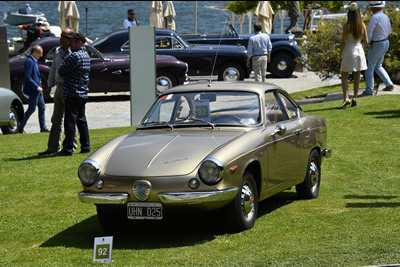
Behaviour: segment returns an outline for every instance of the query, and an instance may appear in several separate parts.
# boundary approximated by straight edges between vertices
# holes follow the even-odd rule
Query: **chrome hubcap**
[[[17,124],[17,119],[16,112],[12,107],[9,112],[9,122],[8,124],[11,131],[15,131],[17,127],[18,123]]]
[[[310,171],[309,175],[310,175],[312,186],[312,192],[315,192],[317,189],[319,178],[320,180],[320,175],[318,167],[316,163],[315,162],[311,162],[310,167]]]
[[[283,60],[282,60],[280,61],[279,61],[278,65],[278,69],[282,71],[286,70],[287,68],[287,62]]]
[[[223,76],[224,81],[235,81],[239,80],[239,71],[235,68],[231,68],[233,67],[226,69]]]
[[[254,211],[255,199],[252,189],[251,185],[245,184],[242,189],[241,194],[241,199],[242,213],[245,220],[250,221],[254,215]]]
[[[156,85],[158,93],[162,93],[166,91],[168,89],[172,87],[172,81],[167,77],[161,76],[156,79]]]

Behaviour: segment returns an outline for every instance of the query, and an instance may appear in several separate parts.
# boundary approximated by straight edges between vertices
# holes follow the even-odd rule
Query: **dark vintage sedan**
[[[24,111],[22,102],[16,94],[9,89],[5,88],[0,88],[0,127],[3,134],[14,134],[18,133],[20,123],[24,117]]]
[[[210,75],[217,76],[219,80],[231,81],[242,80],[249,77],[250,70],[246,66],[247,52],[246,47],[234,45],[189,45],[173,30],[156,28],[156,53],[160,55],[171,55],[178,59],[188,63],[189,67],[188,75],[196,79],[207,77],[210,78]],[[129,37],[128,30],[120,30],[106,35],[93,42],[93,46],[97,48],[100,52],[107,53],[129,53]]]
[[[91,59],[91,67],[89,81],[89,88],[91,93],[102,92],[121,92],[130,90],[129,59],[129,55],[115,55],[103,54],[91,45],[87,45],[86,49]],[[156,63],[157,71],[156,80],[157,90],[159,93],[174,86],[183,84],[187,79],[187,73],[188,67],[186,63],[171,56],[156,56]],[[59,46],[59,38],[46,38],[33,43],[43,47],[43,55],[39,60],[39,68],[42,80],[42,85],[47,99],[50,95],[51,88],[47,88],[47,80],[55,53],[55,49]],[[24,63],[27,56],[31,54],[32,45],[24,54],[9,58],[11,79],[11,88],[21,99],[26,104],[29,98],[23,93],[24,71]]]
[[[271,54],[271,62],[267,65],[268,70],[273,76],[281,78],[290,77],[295,69],[296,63],[295,59],[301,57],[301,52],[294,38],[295,34],[269,34],[273,48]],[[226,23],[222,34],[184,34],[180,35],[187,43],[194,44],[214,44],[237,45],[244,45],[247,49],[248,42],[252,34],[238,34],[231,23]]]
[[[111,229],[129,221],[142,220],[160,220],[178,212],[178,217],[185,216],[187,211],[199,211],[220,210],[226,213],[226,217],[236,230],[240,231],[252,228],[256,220],[258,211],[258,202],[289,188],[295,186],[298,196],[303,199],[318,198],[321,182],[321,166],[323,157],[329,157],[331,152],[327,147],[327,126],[323,117],[306,115],[295,101],[283,90],[274,84],[250,82],[214,82],[209,84],[205,83],[197,83],[171,88],[158,97],[135,131],[121,136],[111,141],[96,151],[80,164],[78,174],[84,190],[79,193],[79,198],[82,202],[96,205],[98,217],[102,226],[106,229]]]

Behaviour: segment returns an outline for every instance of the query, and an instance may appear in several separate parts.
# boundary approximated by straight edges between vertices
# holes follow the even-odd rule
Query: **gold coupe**
[[[129,133],[114,139],[96,151],[80,164],[78,174],[84,190],[78,194],[82,202],[95,204],[100,222],[104,229],[110,230],[131,220],[162,220],[170,211],[179,212],[184,215],[186,210],[203,212],[209,210],[222,209],[226,212],[234,230],[241,231],[252,228],[257,219],[258,202],[295,185],[298,196],[303,199],[310,199],[318,197],[321,180],[321,162],[324,157],[329,157],[332,151],[327,148],[327,128],[325,120],[318,116],[308,116],[289,94],[276,85],[266,83],[246,82],[214,82],[212,83],[198,83],[171,88],[158,97],[135,131]]]

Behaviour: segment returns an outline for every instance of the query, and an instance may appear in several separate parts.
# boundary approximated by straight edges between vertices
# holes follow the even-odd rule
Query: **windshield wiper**
[[[212,123],[206,120],[201,119],[197,118],[194,117],[193,114],[186,117],[180,118],[177,119],[187,120],[190,120],[203,122],[207,124],[213,128],[211,129],[215,129],[215,125]]]
[[[142,126],[159,127],[167,127],[171,128],[172,131],[174,129],[172,125],[167,122],[163,122],[153,121],[151,122],[146,122],[142,124]]]

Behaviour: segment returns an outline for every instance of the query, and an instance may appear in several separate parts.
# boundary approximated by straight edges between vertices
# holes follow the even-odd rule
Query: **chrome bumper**
[[[322,156],[326,157],[327,158],[331,157],[332,151],[331,149],[323,149],[322,152]]]
[[[195,204],[207,202],[221,201],[232,200],[236,195],[238,191],[238,187],[228,189],[216,191],[194,192],[159,193],[158,196],[161,202],[165,204]]]
[[[129,195],[126,193],[92,193],[80,192],[78,195],[81,202],[85,203],[96,204],[123,204],[127,203],[128,197]]]
[[[160,200],[163,204],[172,204],[176,203],[183,204],[195,204],[208,202],[221,201],[232,200],[236,195],[238,191],[237,187],[227,189],[218,191],[192,192],[177,192],[159,193],[158,196]],[[129,195],[126,193],[92,193],[80,192],[78,195],[81,202],[85,203],[96,204],[127,204]]]

